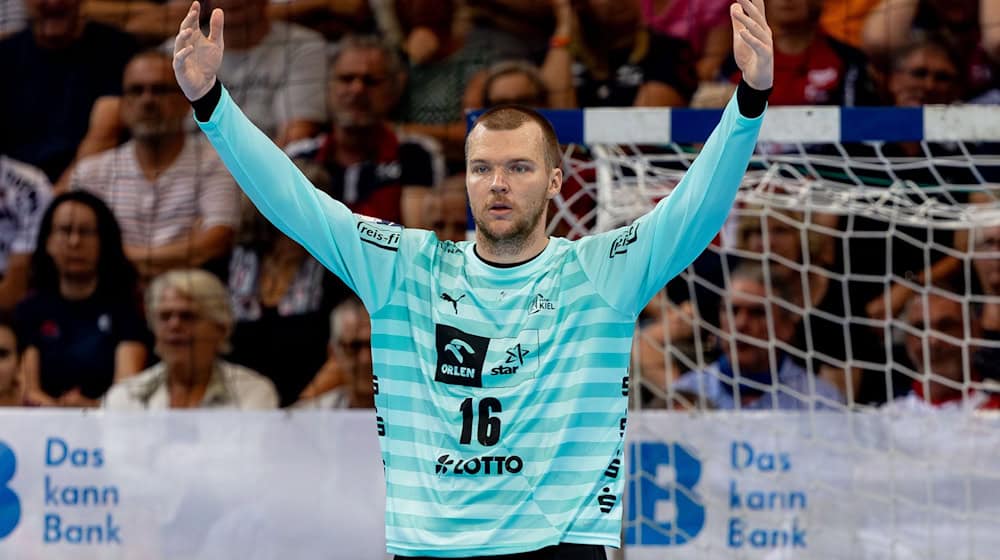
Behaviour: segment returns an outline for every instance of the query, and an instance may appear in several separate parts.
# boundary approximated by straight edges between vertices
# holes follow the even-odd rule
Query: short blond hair
[[[159,304],[165,292],[170,288],[194,302],[203,316],[209,320],[223,327],[225,332],[222,353],[230,351],[229,338],[235,325],[229,291],[216,276],[204,270],[198,269],[175,269],[164,273],[156,277],[147,289],[146,300],[147,321],[154,329],[158,318]]]

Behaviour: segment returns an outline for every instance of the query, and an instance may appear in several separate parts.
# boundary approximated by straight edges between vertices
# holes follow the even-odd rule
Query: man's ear
[[[550,200],[554,198],[561,190],[563,179],[563,172],[561,168],[554,168],[547,191],[547,198]]]

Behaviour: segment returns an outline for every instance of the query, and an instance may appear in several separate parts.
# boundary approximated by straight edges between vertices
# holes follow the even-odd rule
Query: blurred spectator
[[[47,178],[39,169],[14,160],[0,154],[0,276],[0,311],[11,311],[24,296],[27,290],[31,255],[34,251],[40,220],[52,197],[51,187]]]
[[[335,304],[348,294],[346,286],[295,242],[261,217],[255,221],[263,229],[251,242],[237,245],[230,262],[229,287],[235,319],[231,353],[226,359],[261,373],[273,382],[280,396],[281,407],[295,402],[326,361],[329,336],[329,315]],[[322,189],[329,183],[329,178],[317,163],[299,163],[312,185]]]
[[[403,36],[402,48],[407,60],[407,79],[392,117],[404,131],[430,136],[439,142],[446,157],[454,169],[462,158],[465,132],[463,109],[463,96],[476,73],[485,66],[488,52],[462,47],[462,39],[455,34],[453,22],[456,2],[452,0],[394,0],[400,30]]]
[[[13,324],[4,313],[0,318],[0,407],[13,406],[23,406],[27,404],[24,398],[24,386],[20,371],[21,359],[21,350]]]
[[[461,159],[465,136],[465,123],[462,111],[464,93],[478,71],[485,66],[486,52],[460,47],[462,41],[453,34],[453,21],[456,7],[454,0],[395,0],[396,11],[403,36],[402,46],[408,61],[406,84],[393,117],[405,131],[428,135],[440,143],[448,160],[456,162]]]
[[[73,173],[72,188],[91,191],[101,197],[112,209],[122,228],[126,254],[145,281],[169,269],[216,264],[228,257],[239,222],[240,192],[223,164],[201,133],[185,133],[184,124],[189,119],[190,106],[175,81],[170,58],[158,52],[147,51],[135,57],[126,68],[123,79],[124,94],[121,104],[121,118],[133,138],[118,148],[82,160]]]
[[[463,48],[480,54],[484,66],[508,59],[525,59],[540,65],[546,54],[554,26],[552,2],[533,0],[464,0],[471,26],[465,37],[465,44]]]
[[[751,262],[744,262],[731,273],[729,286],[720,310],[720,322],[723,339],[721,343],[722,356],[703,370],[688,372],[672,385],[672,389],[699,394],[719,409],[813,409],[828,408],[845,403],[844,397],[836,388],[820,378],[814,378],[781,349],[781,345],[789,345],[795,334],[796,318],[784,308],[767,298],[768,290],[762,266]],[[770,291],[786,302],[794,297],[785,284],[774,284]]]
[[[336,41],[346,34],[363,32],[372,33],[376,31],[376,10],[378,4],[392,4],[386,0],[270,0],[267,12],[271,20],[283,20],[296,23],[320,32],[329,41]]]
[[[315,160],[324,166],[331,176],[330,195],[346,204],[353,212],[411,226],[418,225],[422,198],[427,190],[443,178],[444,166],[432,140],[423,136],[396,134],[386,119],[398,96],[405,79],[397,53],[378,38],[370,36],[346,36],[340,43],[331,63],[330,106],[333,117],[332,128],[328,133],[288,146],[289,156]]]
[[[140,39],[142,44],[151,46],[162,41],[177,32],[177,22],[181,21],[191,6],[191,0],[83,0],[81,9],[85,18],[117,27]]]
[[[136,51],[136,42],[129,35],[101,24],[84,22],[80,17],[80,0],[26,0],[31,26],[0,41],[0,75],[7,77],[0,95],[0,153],[41,168],[54,184],[75,157],[78,146],[88,129],[92,105],[100,96],[120,94],[122,69]]]
[[[996,26],[998,21],[995,14],[989,14],[988,4],[996,4],[995,0],[883,0],[870,12],[863,25],[862,40],[864,48],[873,59],[884,60],[902,46],[914,40],[930,35],[942,36],[947,46],[947,52],[953,53],[960,62],[961,75],[967,79],[965,97],[973,97],[989,89],[997,87],[999,59],[991,60],[986,51],[988,43],[982,40],[994,41],[997,31],[990,26]],[[981,13],[980,2],[984,5]]]
[[[878,105],[880,100],[875,86],[868,73],[868,60],[863,52],[830,37],[819,25],[822,0],[771,0],[766,5],[767,18],[773,34],[775,75],[773,92],[769,100],[770,105]],[[736,70],[735,60],[731,56],[723,69],[735,85],[741,77]]]
[[[857,273],[879,276],[893,274],[919,285],[930,285],[954,280],[955,275],[961,273],[962,261],[940,249],[956,247],[955,231],[935,227],[931,223],[923,228],[894,224],[894,234],[885,236],[887,243],[873,243],[866,237],[847,238],[851,270]],[[959,101],[961,92],[959,63],[948,50],[946,45],[932,38],[921,38],[903,46],[892,57],[892,71],[886,82],[890,100],[895,106],[912,107],[933,103],[945,104]],[[928,186],[974,184],[981,181],[968,170],[960,166],[933,165],[934,158],[967,157],[959,145],[948,143],[894,142],[883,145],[879,157],[908,157],[931,161],[929,166],[901,166],[895,179]],[[852,287],[852,296],[867,298],[866,312],[869,317],[879,319],[898,315],[913,293],[911,287],[894,280],[889,291],[885,292],[882,282],[856,281]],[[890,225],[885,221],[862,216],[853,223],[854,231],[876,231],[887,232]],[[949,192],[929,194],[946,204],[961,204],[967,201],[966,194],[950,188]],[[928,255],[923,248],[928,243],[932,249]],[[976,150],[970,144],[967,149]]]
[[[739,249],[767,257],[765,261],[772,288],[779,285],[794,298],[784,303],[804,309],[803,315],[794,314],[797,325],[790,345],[797,350],[793,357],[800,365],[831,384],[858,403],[885,402],[882,377],[874,373],[866,376],[859,363],[880,364],[884,362],[883,351],[868,329],[848,318],[864,316],[863,302],[845,297],[841,266],[835,260],[837,254],[835,238],[818,232],[817,226],[836,229],[838,216],[811,214],[807,216],[800,212],[780,209],[767,211],[758,208],[740,219],[737,245]]]
[[[978,226],[973,229],[971,242],[973,259],[972,265],[984,295],[979,314],[982,337],[994,345],[978,349],[973,357],[976,369],[984,377],[996,382],[1000,382],[1000,224]]]
[[[980,327],[977,317],[970,313],[969,303],[956,294],[947,293],[934,288],[928,294],[910,299],[904,311],[905,325],[905,346],[906,354],[914,369],[912,387],[909,394],[890,403],[891,407],[912,410],[935,408],[981,407],[987,402],[988,396],[972,388],[970,383],[980,381],[979,373],[973,369],[967,370],[963,365],[971,363],[965,354],[969,348],[965,341],[979,336]]]
[[[336,368],[342,376],[342,384],[310,400],[301,401],[298,406],[302,407],[334,409],[353,408],[374,408],[374,382],[371,353],[371,328],[369,315],[359,300],[350,298],[337,305],[330,317],[330,361],[336,362]]]
[[[23,29],[27,26],[28,17],[23,0],[0,0],[0,39]]]
[[[453,34],[454,18],[457,6],[452,0],[394,0],[395,13],[402,35],[401,47],[411,65],[420,66],[446,57],[457,50],[462,42]]]
[[[639,0],[587,0],[576,12],[575,34],[569,47],[575,59],[571,67],[576,100],[569,106],[686,106],[697,85],[694,56],[687,41],[661,34],[642,25]],[[566,48],[554,41],[550,48]]]
[[[949,104],[960,100],[962,96],[963,77],[960,68],[960,62],[946,44],[931,37],[914,41],[902,46],[893,53],[890,61],[891,67],[887,82],[887,88],[890,100],[893,105],[901,107],[918,107],[928,104]]]
[[[27,397],[31,402],[43,405],[94,406],[114,381],[123,379],[141,370],[146,364],[148,335],[139,312],[135,270],[124,255],[119,227],[108,207],[91,193],[71,192],[56,196],[42,217],[37,246],[32,258],[30,282],[31,295],[17,307],[17,332],[25,351],[23,359]]]
[[[854,48],[861,49],[862,45],[861,33],[864,22],[871,10],[878,4],[879,0],[824,0],[820,19],[820,23],[824,31],[833,38]]]
[[[503,87],[524,85],[507,83],[525,78],[537,81],[532,86],[538,96],[546,96],[542,102],[533,97],[529,105],[567,108],[575,106],[571,69],[572,57],[567,47],[571,41],[574,18],[570,0],[551,0],[551,8],[547,2],[538,5],[557,16],[548,51],[541,50],[545,58],[540,70],[535,65],[536,57],[528,52],[533,50],[522,43],[515,49],[505,48],[506,31],[492,29],[488,20],[504,11],[505,1],[491,8],[484,5],[471,10],[481,15],[487,13],[485,27],[478,26],[467,36],[463,48],[443,58],[433,58],[421,64],[414,64],[413,54],[409,54],[411,63],[409,82],[398,116],[405,130],[431,135],[441,143],[450,167],[456,171],[464,165],[463,154],[466,124],[462,110],[486,108],[484,80],[496,70],[486,68],[492,64],[502,75]],[[501,38],[496,50],[482,43],[483,35]],[[500,69],[501,64],[517,60],[516,67]],[[405,0],[403,4],[422,4],[425,0]],[[536,13],[524,4],[515,9]],[[420,37],[419,28],[410,33],[410,37]],[[455,44],[454,32],[451,32],[450,44]],[[427,0],[434,4],[443,0]],[[523,33],[516,40],[524,39]]]
[[[716,80],[721,65],[728,57],[732,48],[732,27],[729,14],[730,0],[641,0],[641,9],[644,22],[651,29],[659,33],[687,41],[691,45],[694,55],[697,75],[700,81]]]
[[[220,356],[228,350],[229,338],[233,325],[233,317],[229,296],[224,285],[213,274],[197,269],[176,269],[157,277],[150,285],[146,299],[148,319],[155,336],[155,351],[162,361],[130,379],[117,383],[109,390],[104,402],[106,408],[114,410],[159,410],[173,408],[273,409],[278,406],[278,395],[270,381],[252,370],[222,360]]]
[[[315,135],[327,119],[326,94],[327,81],[326,44],[322,36],[314,31],[295,24],[270,20],[267,16],[268,0],[210,0],[202,11],[207,17],[215,7],[225,11],[225,56],[217,76],[247,116],[265,133],[281,145]],[[171,37],[161,47],[172,57],[174,42]]]
[[[549,89],[544,80],[539,69],[528,61],[509,60],[500,62],[492,66],[485,72],[481,89],[478,93],[477,103],[469,108],[481,108],[485,109],[504,104],[514,104],[537,108],[553,107],[549,93]]]
[[[458,174],[450,177],[435,188],[425,197],[423,211],[421,215],[424,221],[422,228],[434,231],[439,240],[457,242],[467,240],[469,227],[467,212],[468,203],[465,187],[464,174]]]
[[[674,384],[681,374],[689,369],[685,364],[697,359],[698,354],[694,336],[694,307],[690,299],[674,306],[668,303],[667,295],[665,290],[658,293],[647,306],[648,319],[640,320],[632,348],[632,370],[637,381],[635,394],[636,402],[646,407],[663,407],[674,401],[664,396],[668,387]]]

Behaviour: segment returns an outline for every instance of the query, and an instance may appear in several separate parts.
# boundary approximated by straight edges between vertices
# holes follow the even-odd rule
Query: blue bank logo
[[[19,523],[21,512],[20,502],[15,492],[8,487],[16,471],[16,457],[12,449],[0,440],[0,539],[7,537],[16,527]]]
[[[703,529],[705,522],[705,509],[695,488],[701,476],[701,462],[686,448],[676,443],[668,444],[657,442],[640,442],[629,445],[629,469],[627,519],[625,543],[629,545],[652,545],[669,546],[682,545],[692,540]]]

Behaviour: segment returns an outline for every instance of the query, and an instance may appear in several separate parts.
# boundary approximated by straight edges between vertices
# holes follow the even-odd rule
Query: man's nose
[[[509,184],[505,170],[501,168],[499,168],[492,173],[491,190],[500,190],[505,191],[509,189]]]

